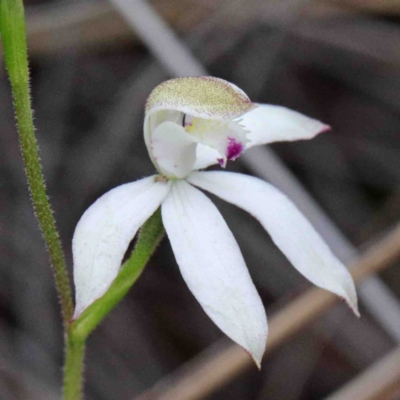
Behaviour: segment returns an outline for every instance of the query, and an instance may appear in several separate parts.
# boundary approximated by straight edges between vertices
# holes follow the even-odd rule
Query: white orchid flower
[[[308,139],[330,128],[320,122],[279,106],[253,104],[244,92],[231,83],[212,77],[187,77],[167,81],[155,88],[147,101],[144,128],[146,147],[159,174],[117,187],[100,197],[83,215],[76,228],[73,240],[74,274],[76,289],[75,319],[90,305],[105,293],[118,273],[124,255],[129,244],[142,224],[161,206],[163,223],[182,275],[191,291],[212,321],[229,337],[245,349],[259,366],[265,349],[268,328],[264,307],[252,281],[237,243],[223,218],[211,201],[197,187],[207,191],[247,211],[258,220],[297,270],[313,283],[342,297],[357,315],[357,298],[353,281],[345,266],[335,257],[316,231],[288,198],[271,185],[259,179],[236,173],[198,170],[217,163],[224,167],[229,160],[233,160],[250,147],[278,141]]]

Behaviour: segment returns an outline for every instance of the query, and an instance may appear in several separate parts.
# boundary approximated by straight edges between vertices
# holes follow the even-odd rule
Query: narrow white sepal
[[[251,279],[239,248],[231,232],[221,215],[211,201],[202,193],[184,181],[175,181],[172,186],[170,194],[162,204],[162,219],[178,264],[183,277],[191,291],[207,314],[224,333],[250,353],[255,362],[259,367],[265,348],[268,328],[264,307]]]
[[[323,240],[307,220],[287,197],[271,185],[257,178],[240,174],[216,171],[194,172],[186,179],[191,183],[218,196],[223,199],[243,209],[253,215],[269,233],[275,243],[291,262],[295,268],[314,284],[322,288],[330,291],[344,298],[356,315],[358,315],[357,298],[354,283],[350,274],[344,265],[336,258]]]
[[[279,141],[294,141],[304,139],[310,139],[321,133],[330,129],[328,125],[324,124],[319,121],[306,116],[300,113],[281,106],[262,104],[257,104],[258,107],[248,112],[241,117],[241,124],[245,129],[249,131],[247,137],[249,141],[246,148],[250,148],[257,145],[261,145]]]
[[[108,192],[99,198],[83,215],[78,223],[74,233],[72,245],[74,264],[74,280],[76,292],[76,306],[74,314],[74,319],[78,317],[86,308],[105,293],[118,273],[124,255],[130,242],[139,228],[157,209],[168,193],[171,183],[159,182],[152,176],[135,182],[122,185]]]

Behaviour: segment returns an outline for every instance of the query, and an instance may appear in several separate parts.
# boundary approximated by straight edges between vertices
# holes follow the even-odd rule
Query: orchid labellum
[[[156,175],[117,187],[100,197],[84,214],[78,224],[73,239],[74,275],[76,290],[75,318],[105,293],[118,273],[124,255],[130,242],[144,222],[161,206],[163,223],[184,280],[206,313],[225,334],[245,349],[259,366],[265,349],[268,328],[264,307],[252,281],[237,243],[221,214],[200,188],[244,209],[257,219],[296,269],[313,283],[342,297],[357,315],[357,298],[353,281],[347,269],[333,254],[319,235],[291,201],[273,186],[257,178],[240,174],[221,171],[201,171],[214,163],[225,167],[228,161],[236,159],[250,147],[278,141],[309,139],[329,129],[327,125],[280,106],[254,104],[243,91],[234,85],[221,79],[210,77],[187,77],[166,81],[154,89],[147,102],[144,126],[144,139],[151,159],[157,171]]]

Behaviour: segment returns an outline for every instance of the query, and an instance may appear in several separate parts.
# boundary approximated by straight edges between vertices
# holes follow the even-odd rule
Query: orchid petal
[[[199,118],[193,118],[191,117],[186,119],[185,129],[196,142],[205,145],[218,151],[219,155],[216,159],[221,166],[225,167],[228,160],[235,160],[244,151],[248,141],[246,137],[247,133],[237,121],[217,121]]]
[[[170,194],[162,204],[162,219],[178,264],[183,277],[191,291],[212,321],[229,337],[249,352],[259,367],[264,352],[267,334],[267,323],[264,308],[252,281],[238,246],[232,234],[221,215],[211,201],[203,194],[184,181],[175,181],[172,186]]]
[[[141,225],[154,213],[168,193],[170,187],[170,183],[155,181],[155,177],[149,177],[135,182],[122,185],[108,192],[99,198],[82,216],[75,230],[73,239],[74,277],[76,292],[76,307],[74,315],[75,320],[86,308],[105,293],[118,273],[124,255],[130,242]]]
[[[207,168],[207,167],[218,163],[218,158],[220,157],[220,153],[215,149],[199,143],[197,146],[196,153],[196,160],[193,169],[196,170]]]
[[[167,176],[171,175],[178,178],[183,178],[192,170],[195,162],[196,152],[196,144],[189,134],[185,131],[183,127],[173,122],[167,121],[159,125],[154,131],[151,140],[151,144],[152,154],[159,168],[161,173]]]
[[[311,225],[288,198],[274,187],[260,179],[240,174],[216,171],[194,172],[186,179],[191,183],[218,196],[223,199],[243,209],[253,215],[269,233],[275,243],[291,262],[296,269],[314,284],[322,288],[330,291],[345,299],[356,315],[358,315],[357,298],[353,280],[345,266],[336,258],[323,240]]]
[[[314,119],[308,117],[302,114],[284,107],[273,105],[261,104],[257,104],[257,108],[250,111],[241,117],[241,125],[250,132],[247,136],[248,140],[247,148],[259,145],[266,144],[278,141],[292,141],[304,139],[310,139],[321,133],[330,129],[330,127]]]

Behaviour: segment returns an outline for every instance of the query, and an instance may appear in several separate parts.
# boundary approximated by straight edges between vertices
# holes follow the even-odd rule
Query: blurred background
[[[175,76],[209,74],[231,81],[244,90],[253,101],[283,105],[328,123],[334,129],[311,141],[272,144],[269,149],[255,149],[226,168],[262,177],[285,191],[306,214],[341,259],[348,263],[391,229],[400,218],[400,2],[393,0],[324,0],[182,0],[178,1],[96,0],[62,1],[26,0],[26,8],[33,103],[39,145],[47,185],[71,272],[71,240],[76,223],[84,211],[96,198],[115,186],[154,173],[142,139],[143,109],[148,94],[159,82]],[[210,361],[231,344],[201,310],[182,279],[166,238],[127,298],[118,306],[88,340],[85,393],[88,400],[177,398],[299,400],[323,399],[353,381],[386,355],[393,353],[400,342],[400,282],[399,263],[392,263],[360,289],[362,319],[355,318],[344,304],[337,305],[283,341],[266,356],[261,373],[250,365],[201,395],[180,392],[180,377],[192,373],[198,359]],[[32,211],[16,134],[9,86],[1,54],[0,63],[0,400],[60,399],[63,351],[60,313],[44,243]],[[256,221],[231,205],[215,200],[238,242],[270,318],[310,287],[307,281],[295,271]],[[400,399],[396,386],[400,383],[400,355],[391,369],[397,372],[390,389],[376,397],[364,384],[364,393],[352,398],[340,393],[335,399]],[[167,397],[170,388],[177,392]]]

